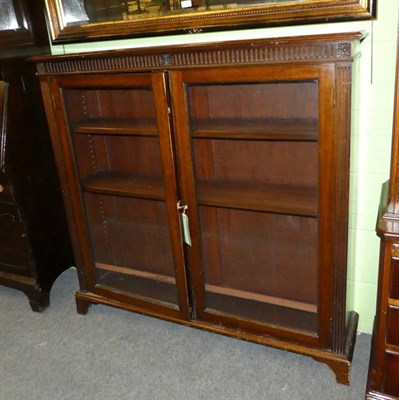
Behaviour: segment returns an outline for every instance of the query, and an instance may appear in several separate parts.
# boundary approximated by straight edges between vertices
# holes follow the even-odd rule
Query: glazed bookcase
[[[348,190],[352,66],[362,34],[347,34],[205,44],[35,58],[63,189],[80,280],[80,289],[76,295],[78,313],[86,314],[89,304],[105,304],[307,355],[326,363],[333,369],[339,382],[348,383],[358,315],[346,306]]]

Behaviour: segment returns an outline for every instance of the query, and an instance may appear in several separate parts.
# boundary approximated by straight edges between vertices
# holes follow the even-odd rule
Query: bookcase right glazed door
[[[334,138],[333,108],[333,65],[325,64],[310,66],[270,66],[217,70],[172,72],[171,77],[173,108],[179,153],[182,192],[190,222],[192,245],[188,252],[195,303],[195,318],[265,335],[272,334],[302,343],[327,348],[331,347],[330,332],[333,309],[333,224],[331,210],[334,194],[333,142]]]

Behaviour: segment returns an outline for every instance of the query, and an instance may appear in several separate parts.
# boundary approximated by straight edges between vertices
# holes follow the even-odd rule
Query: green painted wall
[[[399,0],[379,0],[377,21],[367,21],[257,29],[190,35],[182,35],[75,44],[53,46],[52,51],[56,54],[123,48],[141,47],[199,42],[245,39],[355,31],[365,31],[369,35],[363,42],[361,48],[362,54],[358,67],[358,71],[355,85],[357,89],[353,104],[354,116],[352,138],[349,245],[349,275],[348,300],[360,315],[359,331],[371,333],[375,307],[378,263],[379,241],[374,232],[381,184],[388,179],[391,146],[394,87]]]

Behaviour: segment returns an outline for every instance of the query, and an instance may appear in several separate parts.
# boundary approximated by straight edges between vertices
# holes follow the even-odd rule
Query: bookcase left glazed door
[[[178,211],[178,201],[167,104],[164,73],[153,74],[101,76],[58,77],[52,81],[57,111],[62,114],[63,126],[59,127],[59,135],[61,150],[65,159],[65,177],[70,198],[69,204],[75,217],[71,223],[72,235],[77,235],[79,261],[84,267],[87,290],[99,302],[105,298],[131,304],[132,309],[158,311],[171,317],[188,318],[187,294]]]

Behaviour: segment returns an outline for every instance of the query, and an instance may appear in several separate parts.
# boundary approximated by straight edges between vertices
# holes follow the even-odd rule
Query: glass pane
[[[391,268],[390,291],[390,297],[394,299],[399,300],[399,259],[395,257],[395,258],[392,259]]]
[[[206,297],[205,302],[207,308],[221,311],[248,319],[312,331],[317,330],[317,220],[312,218],[212,207],[200,207],[200,219],[202,234],[202,251]],[[306,285],[297,283],[306,281]]]
[[[155,108],[152,90],[148,87],[134,87],[125,89],[103,89],[99,88],[71,89],[64,89],[63,93],[70,124],[71,139],[76,159],[76,164],[80,180],[84,205],[95,266],[95,273],[97,285],[173,306],[177,306],[177,293],[171,240],[166,203],[160,146],[155,113]]]
[[[383,368],[384,374],[383,382],[382,386],[383,386],[382,390],[384,394],[390,395],[395,397],[399,396],[399,380],[397,379],[399,374],[399,354],[392,352],[385,351],[384,358],[384,364]]]
[[[318,100],[318,81],[283,82],[201,85],[190,86],[188,91],[190,102],[191,123],[194,137],[223,137],[223,135],[232,136],[238,139],[247,139],[312,140],[317,140]]]
[[[154,18],[171,14],[175,15],[208,11],[217,11],[245,7],[252,7],[280,3],[293,3],[306,1],[308,0],[241,0],[239,1],[223,0],[120,0],[62,0],[64,19],[64,23],[69,24],[76,24],[80,22],[119,21],[117,20],[131,20],[147,18]]]
[[[114,196],[107,196],[89,193],[84,193],[84,200],[95,261],[97,282],[99,285],[167,303],[176,304],[177,300],[173,258],[171,250],[171,241],[169,232],[166,206],[164,202]]]
[[[16,14],[13,2],[9,0],[0,0],[0,31],[11,30],[15,30],[20,28]]]
[[[399,346],[399,307],[390,306],[389,308],[388,306],[387,331],[387,336],[386,341],[387,343],[395,346]]]
[[[203,276],[206,311],[221,312],[239,318],[317,333],[318,325],[318,93],[317,81],[297,82],[225,84],[189,86],[188,93],[197,200],[199,206]]]

